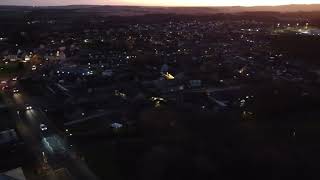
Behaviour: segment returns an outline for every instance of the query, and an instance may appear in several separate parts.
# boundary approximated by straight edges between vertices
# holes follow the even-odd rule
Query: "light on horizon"
[[[254,1],[250,0],[222,0],[218,1],[210,0],[151,0],[153,1],[147,0],[121,0],[121,3],[128,4],[137,5],[158,6],[274,6],[278,5],[299,4],[320,4],[319,0],[272,0],[266,1],[258,0]],[[105,0],[101,0],[99,1],[103,1]],[[110,2],[112,1],[114,0],[110,0]]]

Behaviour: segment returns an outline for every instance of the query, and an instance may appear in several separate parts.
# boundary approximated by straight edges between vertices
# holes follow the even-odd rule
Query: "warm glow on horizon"
[[[277,5],[298,4],[315,4],[320,3],[320,1],[318,0],[267,0],[269,1],[261,0],[255,0],[257,1],[249,0],[223,0],[219,1],[209,0],[121,0],[121,4],[143,5],[152,6],[257,6],[266,5],[273,6]]]
[[[320,0],[267,0],[269,1],[263,0],[218,0],[220,1],[214,0],[0,0],[0,5],[32,5],[39,6],[62,5],[78,5],[82,4],[93,5],[126,5],[149,6],[258,6],[265,5],[272,6],[276,5],[297,4],[320,4]]]

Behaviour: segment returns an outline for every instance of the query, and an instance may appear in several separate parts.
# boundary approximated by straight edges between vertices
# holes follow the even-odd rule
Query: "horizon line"
[[[208,8],[221,7],[219,8],[228,7],[273,7],[286,6],[303,5],[307,6],[316,5],[320,5],[320,3],[314,4],[316,3],[293,4],[295,3],[291,4],[287,4],[271,5],[251,5],[253,6],[247,5],[230,5],[218,6],[220,5],[214,6],[187,6],[189,5],[183,6],[174,6],[156,5],[131,5],[113,4],[76,4],[58,5],[35,5],[37,6],[31,5],[22,5],[6,4],[0,5],[1,6],[5,6],[24,7],[59,7],[78,6],[106,6],[125,7],[155,7],[174,8],[181,8],[179,7],[188,8]]]

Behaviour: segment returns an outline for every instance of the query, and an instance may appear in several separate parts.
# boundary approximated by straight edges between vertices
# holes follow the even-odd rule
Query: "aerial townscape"
[[[181,180],[193,179],[210,180],[216,179],[223,180],[245,179],[250,180],[319,179],[320,143],[320,5],[296,5],[264,7],[184,7],[86,6],[0,6],[0,179],[35,180]]]

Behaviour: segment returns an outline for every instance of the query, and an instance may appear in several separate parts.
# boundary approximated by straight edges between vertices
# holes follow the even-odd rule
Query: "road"
[[[233,90],[237,90],[241,89],[241,86],[233,86],[229,87],[224,87],[218,88],[214,87],[208,88],[195,89],[191,89],[185,90],[185,92],[200,93],[209,93],[220,92]]]
[[[39,103],[35,100],[27,95],[23,91],[15,94],[8,93],[4,93],[4,99],[10,108],[12,115],[16,118],[17,129],[25,142],[32,152],[37,161],[41,166],[47,177],[46,179],[53,179],[54,171],[60,169],[66,169],[70,174],[69,179],[82,180],[97,180],[98,178],[92,173],[84,162],[78,158],[72,145],[68,144],[65,133],[60,131],[50,119],[49,119]],[[47,130],[42,131],[40,128],[40,124],[46,124]],[[26,104],[32,106],[32,109],[26,111]]]

